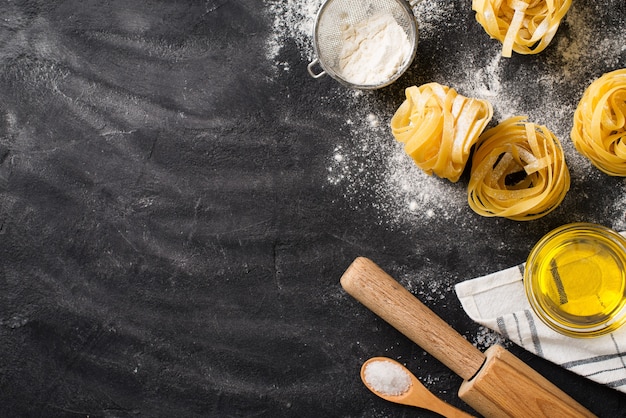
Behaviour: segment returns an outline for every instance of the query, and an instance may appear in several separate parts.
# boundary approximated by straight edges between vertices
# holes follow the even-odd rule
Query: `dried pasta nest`
[[[549,1],[541,0],[473,0],[472,8],[476,13],[476,19],[490,36],[502,42],[502,56],[511,57],[512,51],[522,54],[535,54],[544,50],[552,40],[563,18],[571,6],[572,0],[553,0]]]
[[[626,176],[626,69],[620,69],[605,74],[590,84],[584,93],[575,111],[571,138],[577,150],[586,157],[599,169],[608,175],[617,176]]]
[[[527,122],[525,117],[517,115],[484,132],[481,136],[472,159],[472,165],[468,189],[468,201],[471,208],[478,214],[489,217],[497,216],[519,221],[525,221],[539,218],[554,210],[563,200],[570,186],[570,176],[559,140],[546,127]]]
[[[471,149],[492,117],[493,111],[491,104],[484,100],[468,98],[458,94],[454,89],[435,83],[429,83],[419,87],[413,86],[405,90],[406,98],[391,119],[391,130],[397,141],[404,143],[405,151],[423,171],[430,175],[434,174],[454,182],[458,181],[468,160]]]

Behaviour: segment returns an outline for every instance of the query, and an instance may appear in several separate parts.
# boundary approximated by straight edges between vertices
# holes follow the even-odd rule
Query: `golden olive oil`
[[[551,327],[568,335],[583,336],[593,336],[612,331],[623,323],[626,317],[626,240],[614,231],[597,225],[589,224],[571,224],[554,231],[539,241],[531,253],[526,266],[525,283],[530,302],[538,315]]]

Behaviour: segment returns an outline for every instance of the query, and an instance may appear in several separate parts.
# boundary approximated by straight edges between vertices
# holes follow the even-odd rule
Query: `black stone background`
[[[569,221],[585,220],[613,226],[624,222],[624,213],[608,210],[623,193],[623,180],[598,174],[573,179],[571,192],[558,210],[540,220],[524,223],[478,217],[468,209],[457,215],[470,224],[434,218],[428,222],[396,226],[383,222],[371,195],[364,194],[361,206],[347,203],[342,184],[329,184],[327,166],[338,143],[347,149],[355,143],[345,125],[348,114],[341,97],[348,91],[329,78],[314,80],[305,72],[308,61],[295,42],[286,41],[278,57],[290,67],[276,76],[265,51],[272,19],[262,1],[4,1],[0,8],[0,416],[217,417],[324,417],[435,416],[427,412],[384,402],[368,392],[357,377],[361,363],[371,356],[385,355],[404,361],[440,398],[471,412],[455,395],[461,379],[345,294],[337,281],[347,266],[358,255],[371,257],[471,341],[481,329],[466,317],[451,289],[443,298],[429,298],[429,279],[458,282],[522,262],[533,243],[549,230]],[[469,0],[456,6],[456,23],[443,25],[441,36],[419,45],[422,52],[406,75],[390,87],[367,93],[382,117],[388,117],[402,100],[405,86],[433,81],[446,83],[446,69],[461,52],[475,47],[477,59],[466,70],[482,65],[480,46],[498,49],[475,22]],[[626,416],[626,396],[570,373],[505,341],[505,346],[601,417]],[[612,29],[625,28],[626,5],[623,0],[574,0],[574,7],[592,7]],[[530,68],[543,70],[550,49],[535,57],[514,56],[506,66],[511,79]],[[596,61],[589,64],[589,81],[616,66]],[[571,86],[571,100],[577,100],[585,86]],[[625,49],[615,52],[622,67],[626,65]],[[575,29],[564,23],[556,39]],[[531,84],[525,100],[534,98]]]

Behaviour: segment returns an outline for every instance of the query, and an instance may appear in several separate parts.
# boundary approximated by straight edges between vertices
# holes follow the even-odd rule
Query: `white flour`
[[[610,31],[604,27],[602,20],[593,10],[582,8],[574,2],[564,20],[570,26],[569,36],[561,36],[556,46],[559,53],[560,60],[554,64],[559,66],[561,71],[560,76],[567,80],[577,83],[581,81],[591,82],[586,73],[590,63],[602,62],[608,67],[615,69],[626,66],[624,62],[620,62],[620,56],[624,56],[626,49],[626,31],[623,27],[618,31]],[[592,74],[593,79],[598,77],[602,74]]]
[[[411,53],[411,44],[405,32],[392,16],[388,14],[382,14],[373,16],[356,24],[346,24],[341,30],[342,47],[339,56],[339,67],[341,76],[348,82],[358,85],[379,85],[384,83],[395,75]]]
[[[603,17],[591,2],[583,3],[574,2],[552,44],[539,55],[508,60],[500,56],[501,43],[490,41],[484,33],[486,48],[479,50],[462,47],[447,53],[445,64],[431,68],[434,78],[423,82],[434,81],[452,87],[465,96],[488,99],[494,107],[494,124],[514,115],[527,115],[532,122],[546,125],[561,140],[572,176],[573,188],[578,184],[597,175],[595,168],[575,150],[569,138],[573,114],[583,90],[572,92],[572,86],[586,85],[606,71],[625,66],[626,31],[604,29]],[[454,222],[461,228],[477,228],[478,222],[467,207],[466,186],[462,180],[455,184],[426,175],[417,168],[390,133],[389,121],[395,110],[389,103],[398,106],[404,98],[401,94],[394,100],[380,100],[380,96],[338,87],[327,100],[340,101],[345,107],[345,125],[351,139],[349,143],[341,142],[327,157],[328,185],[343,191],[343,200],[356,209],[368,204],[378,212],[380,223],[394,228],[405,229],[427,222]],[[265,0],[274,21],[273,33],[267,42],[267,56],[278,70],[288,68],[280,59],[281,46],[291,42],[299,48],[303,66],[314,58],[311,37],[315,16],[323,0]],[[419,27],[418,55],[425,59],[442,51],[434,49],[446,45],[445,33],[457,30],[460,19],[466,19],[467,24],[474,24],[470,1],[429,0],[421,2],[413,8]],[[622,202],[617,202],[607,215],[617,219],[624,219]],[[529,95],[527,91],[529,85],[542,93]],[[510,70],[516,66],[515,78],[510,76]]]
[[[395,141],[388,128],[388,118],[383,122],[366,109],[362,111],[355,111],[356,120],[347,120],[347,125],[356,143],[349,146],[336,146],[328,168],[328,182],[344,190],[343,198],[353,206],[362,206],[367,202],[378,211],[378,223],[392,225],[413,221],[417,223],[437,217],[448,219],[458,216],[466,206],[466,191],[464,187],[436,177],[427,175],[417,167],[404,151],[401,144]],[[351,99],[367,107],[365,95],[357,94]]]
[[[313,58],[312,37],[316,14],[324,0],[264,0],[265,6],[268,11],[273,22],[272,32],[269,37],[266,43],[266,55],[269,61],[274,63],[277,67],[284,68],[287,64],[277,60],[281,49],[287,42],[294,42],[300,51],[304,61],[310,62]]]

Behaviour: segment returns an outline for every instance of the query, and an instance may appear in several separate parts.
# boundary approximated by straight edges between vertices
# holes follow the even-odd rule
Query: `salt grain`
[[[500,334],[495,332],[490,329],[483,326],[480,326],[473,340],[473,344],[480,349],[485,349],[494,345],[499,344],[503,345],[507,343],[507,340]]]
[[[381,360],[369,362],[366,366],[364,372],[364,377],[366,382],[374,391],[384,395],[398,396],[407,392],[411,386],[411,380],[409,374],[399,365],[389,361]]]

